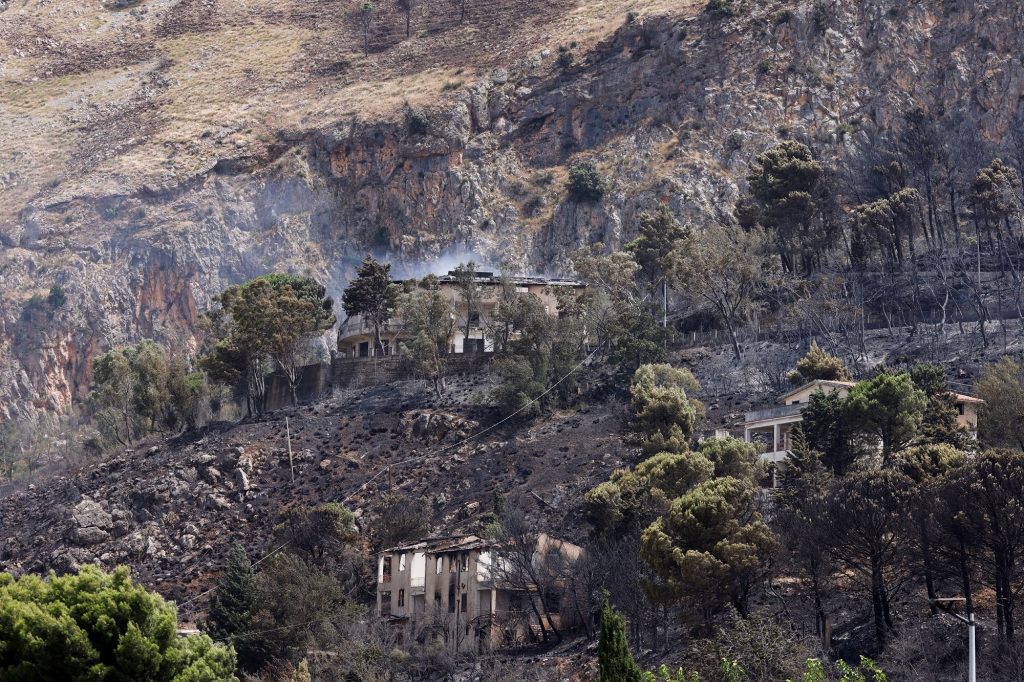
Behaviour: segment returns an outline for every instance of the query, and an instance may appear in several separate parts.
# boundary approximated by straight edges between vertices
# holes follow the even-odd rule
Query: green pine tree
[[[237,543],[230,549],[224,574],[220,580],[211,598],[207,620],[204,628],[214,640],[234,644],[241,667],[250,670],[258,668],[262,658],[256,650],[255,642],[240,636],[252,630],[253,614],[256,603],[256,584],[251,562],[243,546]]]
[[[606,595],[602,607],[598,648],[599,682],[642,682],[643,676],[629,649],[625,633],[624,619],[608,602]]]

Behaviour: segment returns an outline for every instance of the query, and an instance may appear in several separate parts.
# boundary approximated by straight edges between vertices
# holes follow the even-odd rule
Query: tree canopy
[[[84,566],[77,575],[39,577],[28,574],[16,580],[10,574],[0,574],[0,678],[13,682],[45,680],[80,682],[96,680],[145,680],[155,682],[226,682],[234,680],[235,654],[230,648],[214,644],[205,634],[178,637],[175,606],[134,583],[128,569],[122,567],[109,574],[94,566]]]

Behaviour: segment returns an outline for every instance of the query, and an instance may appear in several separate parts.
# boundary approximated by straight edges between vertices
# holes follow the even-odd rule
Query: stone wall
[[[399,381],[423,378],[420,374],[414,371],[405,357],[397,356],[378,358],[348,358],[335,356],[330,364],[320,363],[304,367],[296,391],[297,400],[301,404],[312,403],[327,397],[336,391],[352,390],[382,385]],[[267,378],[267,384],[265,409],[269,412],[290,406],[291,398],[287,379],[281,372],[275,372]],[[475,354],[466,356],[455,356],[448,360],[448,376],[471,374],[481,371],[489,365],[492,354]]]

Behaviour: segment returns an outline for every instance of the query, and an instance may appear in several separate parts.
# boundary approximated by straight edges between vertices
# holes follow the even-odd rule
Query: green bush
[[[15,580],[10,574],[0,573],[0,680],[146,680],[151,682],[234,681],[235,655],[232,649],[215,644],[207,635],[178,636],[175,606],[134,583],[128,569],[122,566],[109,574],[88,564],[76,575],[40,577],[28,575]]]
[[[710,0],[704,9],[710,16],[721,19],[733,17],[736,13],[732,5],[731,0]]]
[[[426,113],[418,109],[409,108],[406,112],[406,125],[409,134],[414,136],[419,135],[426,135],[429,131],[430,121]]]
[[[605,183],[592,163],[582,162],[573,165],[569,170],[567,186],[569,197],[572,201],[596,203],[602,199],[605,189]]]
[[[563,45],[558,47],[557,65],[564,70],[568,69],[573,65],[575,58],[574,53],[570,47]]]
[[[65,288],[59,284],[54,284],[50,289],[47,299],[47,303],[51,308],[56,309],[63,307],[67,301],[67,294]]]

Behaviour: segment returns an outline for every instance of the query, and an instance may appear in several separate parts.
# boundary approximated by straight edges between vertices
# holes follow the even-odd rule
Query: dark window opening
[[[386,616],[391,614],[391,591],[385,591],[381,593],[381,615]]]
[[[397,607],[404,607],[404,603],[405,593],[404,589],[399,589],[398,593]]]
[[[392,575],[392,557],[388,556],[383,558],[382,582],[390,582]]]
[[[454,583],[449,585],[448,604],[448,613],[454,613],[455,611],[456,604],[455,587]]]
[[[957,405],[959,415],[962,416],[965,414],[965,407],[963,403],[961,403]]]
[[[461,612],[466,614],[468,606],[468,596],[465,592],[461,596]]]

